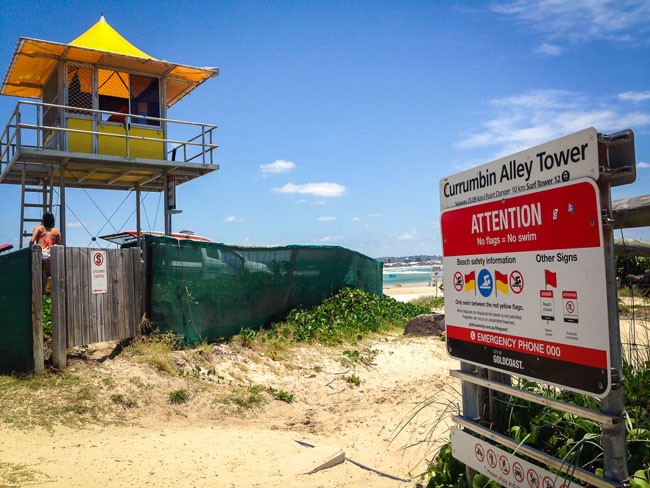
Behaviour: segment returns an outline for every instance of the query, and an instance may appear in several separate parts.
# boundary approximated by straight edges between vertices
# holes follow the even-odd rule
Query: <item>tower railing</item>
[[[0,179],[3,174],[25,150],[61,153],[72,152],[68,142],[71,136],[77,135],[90,142],[87,154],[102,155],[99,142],[101,137],[104,140],[120,140],[120,144],[124,144],[124,154],[111,154],[112,157],[132,160],[140,158],[136,146],[147,142],[163,145],[159,160],[206,165],[215,165],[213,151],[219,147],[214,142],[214,132],[218,126],[210,124],[93,109],[30,101],[19,101],[0,137]],[[71,128],[67,122],[72,119],[89,121],[90,128]],[[113,132],[107,132],[106,127],[113,128]],[[159,132],[154,136],[149,135],[153,131]],[[110,122],[110,118],[120,122]]]

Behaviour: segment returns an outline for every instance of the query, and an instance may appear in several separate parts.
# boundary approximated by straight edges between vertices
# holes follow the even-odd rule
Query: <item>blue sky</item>
[[[219,66],[221,73],[170,109],[169,118],[218,124],[218,172],[178,187],[177,202],[183,213],[174,218],[173,231],[189,228],[218,242],[252,245],[291,244],[341,245],[375,257],[440,253],[438,181],[443,177],[590,126],[606,134],[631,127],[636,133],[637,182],[614,190],[613,199],[650,194],[650,4],[646,1],[560,0],[475,2],[429,1],[249,1],[136,2],[108,1],[45,1],[37,3],[8,0],[0,13],[0,71],[4,77],[19,36],[69,43],[98,20],[102,11],[110,24],[136,46],[154,57],[196,66]],[[134,227],[134,196],[124,192],[70,190],[66,194],[68,206],[68,245],[88,246],[94,236]],[[20,187],[0,184],[0,242],[18,243]],[[159,194],[148,194],[145,201],[143,228],[164,229]],[[18,99],[0,97],[0,121],[3,127]],[[625,230],[625,237],[650,240],[650,228]],[[107,225],[102,213],[113,217]]]

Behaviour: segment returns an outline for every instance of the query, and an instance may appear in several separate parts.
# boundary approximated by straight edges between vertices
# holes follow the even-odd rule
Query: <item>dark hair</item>
[[[51,213],[44,213],[42,219],[42,225],[43,225],[48,228],[51,228],[55,226],[55,219],[53,214]]]

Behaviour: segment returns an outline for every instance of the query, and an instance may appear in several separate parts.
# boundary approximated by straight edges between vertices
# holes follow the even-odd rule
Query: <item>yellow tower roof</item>
[[[81,35],[68,44],[20,37],[8,71],[4,79],[0,93],[4,95],[42,99],[43,86],[59,62],[66,61],[85,63],[161,77],[166,84],[166,106],[171,106],[209,78],[218,76],[219,72],[218,68],[199,68],[155,59],[134,46],[109,25],[102,14],[99,21]]]
[[[98,22],[81,35],[69,43],[70,46],[82,47],[98,51],[102,51],[149,59],[155,59],[143,52],[132,44],[122,36],[111,26],[106,22],[103,13]]]

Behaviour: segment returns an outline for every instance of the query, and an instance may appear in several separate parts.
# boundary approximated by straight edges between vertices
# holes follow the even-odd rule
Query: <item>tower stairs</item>
[[[23,176],[21,184],[21,204],[20,227],[19,248],[28,247],[29,239],[32,235],[34,226],[39,225],[42,220],[42,215],[47,212],[53,213],[53,186],[52,177],[42,179],[38,185],[30,184],[26,182],[25,171],[23,171]]]

